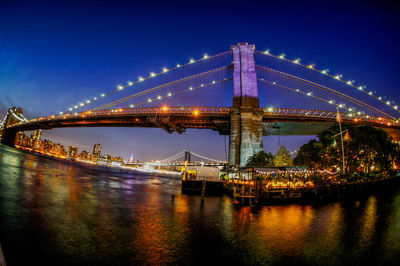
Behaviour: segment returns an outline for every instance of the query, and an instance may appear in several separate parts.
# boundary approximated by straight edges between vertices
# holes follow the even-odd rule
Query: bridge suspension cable
[[[196,153],[191,151],[189,151],[190,153],[202,159],[203,159],[214,162],[220,163],[224,163],[224,161],[219,160],[210,158]]]
[[[218,163],[224,163],[224,161],[219,160],[207,157],[194,152],[189,150],[184,150],[171,156],[167,158],[162,160],[157,160],[160,162],[170,162],[174,161],[179,158],[183,156],[186,153],[184,152],[189,152],[190,154],[202,159],[209,161],[215,162]]]
[[[149,76],[145,78],[144,78],[140,76],[138,77],[138,81],[134,82],[128,81],[126,86],[118,85],[116,89],[108,93],[101,93],[100,96],[96,96],[92,98],[89,100],[85,100],[76,104],[71,107],[67,108],[66,112],[70,112],[76,110],[89,104],[91,104],[103,98],[111,95],[117,92],[121,91],[125,89],[159,76],[163,74],[171,72],[180,69],[182,69],[190,65],[207,60],[231,53],[231,51],[226,51],[213,55],[210,56],[206,54],[200,59],[196,60],[192,59],[187,63],[182,65],[178,64],[174,67],[169,69],[165,67],[164,67],[162,71],[158,73],[151,72]],[[65,112],[59,112],[59,114],[63,114]]]
[[[392,105],[393,101],[388,101],[382,100],[385,98],[381,96],[377,96],[371,91],[369,91],[365,90],[366,86],[356,86],[352,80],[347,81],[343,80],[341,74],[334,75],[328,74],[329,70],[328,69],[320,70],[315,67],[315,64],[303,65],[305,64],[300,63],[300,58],[297,58],[293,60],[287,59],[284,54],[282,54],[278,56],[273,54],[267,49],[267,50],[263,52],[261,51],[256,51],[257,54],[259,54],[271,57],[288,62],[298,65],[304,68],[324,75],[338,81],[351,87],[357,90],[362,92],[367,95],[382,103],[386,104],[387,106],[392,107],[392,109],[400,113],[400,107],[396,105]]]
[[[175,160],[183,155],[185,155],[183,154],[187,151],[185,150],[182,151],[167,158],[162,160],[159,160],[159,162],[170,162]]]
[[[206,88],[211,86],[214,85],[231,80],[232,80],[232,78],[226,79],[218,81],[213,81],[209,83],[204,83],[199,86],[195,87],[192,87],[192,86],[187,89],[179,91],[174,93],[170,93],[164,97],[169,97],[185,93],[201,88]],[[143,105],[147,103],[152,101],[152,99],[148,99],[148,100],[137,104],[134,106],[137,107]],[[160,100],[163,98],[156,98],[156,100]]]
[[[177,80],[164,84],[142,91],[135,93],[121,99],[116,100],[112,102],[90,110],[91,111],[93,111],[108,108],[125,102],[145,95],[167,88],[173,85],[195,79],[196,78],[206,76],[206,75],[224,70],[228,67],[227,66],[225,66],[207,71],[187,77]],[[170,94],[166,95],[169,97],[173,95],[171,92]]]
[[[378,113],[387,117],[393,120],[396,120],[396,118],[370,105],[355,98],[335,90],[317,83],[296,76],[283,72],[273,69],[257,65],[256,67],[264,71],[272,72],[286,77],[289,78],[305,83],[313,87],[334,95],[338,97],[342,98],[355,104],[371,111],[375,113]],[[294,90],[298,92],[300,91],[296,90]],[[330,103],[329,101],[326,102]]]
[[[346,110],[350,112],[353,112],[352,108],[348,108],[342,104],[337,104],[335,103],[331,100],[324,99],[320,97],[315,96],[310,93],[305,92],[298,89],[291,88],[284,85],[279,84],[275,82],[272,82],[261,79],[258,79],[258,81],[272,85],[278,87],[287,89],[293,92],[301,94],[308,97],[313,98],[338,107]],[[346,116],[350,117],[359,118],[365,118],[369,119],[372,118],[368,115],[361,115],[361,113],[356,114],[352,113],[350,113]],[[395,122],[392,118],[388,120],[396,123],[400,123],[397,119]],[[271,109],[273,108],[266,108],[267,112],[271,112],[272,110]]]

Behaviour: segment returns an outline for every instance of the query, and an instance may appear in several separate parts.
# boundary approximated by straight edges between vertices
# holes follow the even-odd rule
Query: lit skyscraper
[[[94,158],[99,158],[101,155],[101,144],[99,143],[100,144],[95,144],[93,150],[93,155],[96,157]]]

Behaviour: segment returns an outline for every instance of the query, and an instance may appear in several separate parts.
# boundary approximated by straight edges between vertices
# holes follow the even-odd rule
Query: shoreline
[[[66,159],[60,156],[50,154],[41,152],[35,150],[30,148],[20,147],[19,146],[14,149],[24,152],[37,156],[61,162],[88,169],[94,169],[93,167],[100,171],[102,170],[100,169],[115,170],[132,171],[144,173],[154,174],[159,174],[171,176],[180,176],[180,172],[153,169],[145,168],[132,167],[122,166],[112,166],[96,164],[95,162],[91,162],[83,160],[78,160]]]

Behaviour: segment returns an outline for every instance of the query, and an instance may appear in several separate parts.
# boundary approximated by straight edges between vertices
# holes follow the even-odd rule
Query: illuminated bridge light
[[[173,95],[170,93],[167,94],[169,97]]]
[[[124,88],[122,85],[118,85],[118,89],[121,90]]]
[[[313,93],[309,92],[308,91],[307,96],[311,96],[312,94]]]
[[[341,108],[344,106],[341,104],[339,104],[338,107]]]
[[[65,114],[63,112],[59,112],[60,115]]]
[[[201,87],[204,87],[204,84],[201,84]]]
[[[73,109],[74,108],[69,108],[69,111],[72,111]]]
[[[198,112],[200,111],[196,110],[192,112],[194,113],[193,114],[196,116],[200,113]]]
[[[203,59],[208,59],[210,57],[206,54],[204,54]]]
[[[333,101],[331,100],[330,99],[329,104],[333,104]]]
[[[271,107],[270,107],[266,110],[269,112],[273,112],[273,108]]]
[[[217,81],[212,81],[212,84],[215,84],[216,82]]]
[[[164,67],[162,71],[163,71],[163,73],[167,72],[168,70],[168,68]]]
[[[153,72],[151,72],[150,75],[151,77],[155,77],[153,76],[157,75]]]
[[[159,99],[159,100],[163,98],[160,96],[158,96],[157,99]]]
[[[347,81],[346,83],[349,85],[353,85],[352,82],[353,81]]]
[[[328,69],[325,69],[320,72],[323,74],[327,74],[328,73]]]
[[[148,102],[152,102],[152,99],[148,99]]]
[[[350,108],[347,110],[351,111],[354,109]]]
[[[278,58],[283,59],[285,58],[285,54],[281,54],[281,56],[280,54]]]
[[[128,106],[131,108],[133,108],[135,106],[132,104]]]
[[[361,86],[358,87],[359,90],[363,90],[363,87]]]
[[[395,108],[397,111],[398,107],[399,106],[394,106],[394,110]]]
[[[162,109],[165,111],[169,110],[168,109],[165,105]]]
[[[390,105],[390,101],[387,101],[386,104],[389,105]]]
[[[340,80],[341,75],[337,75],[333,77],[336,78],[334,79]]]
[[[297,59],[293,60],[293,63],[299,64],[300,62],[300,58],[295,58]]]
[[[367,94],[372,95],[374,93],[371,91]]]
[[[85,102],[89,104],[89,103],[92,101],[88,100]]]
[[[78,115],[78,113],[75,113],[75,115]]]
[[[264,51],[264,55],[265,54],[269,55],[270,54],[270,50],[268,49]]]
[[[193,87],[189,87],[189,90],[193,90]]]
[[[181,67],[180,63],[179,65],[178,63],[176,67],[178,68]]]
[[[300,90],[298,89],[296,89],[296,92],[300,92]]]
[[[85,104],[81,103],[80,102],[80,106],[83,106]]]
[[[315,65],[313,64],[311,64],[307,66],[309,69],[314,69]]]
[[[103,93],[102,92],[101,97],[105,97],[105,94]]]
[[[378,97],[378,100],[382,100],[382,97]]]
[[[190,63],[194,63],[195,61],[195,60],[191,58],[189,62]]]
[[[97,97],[94,97],[94,100],[97,100]]]
[[[274,85],[277,83],[275,82],[271,83]]]
[[[126,83],[130,86],[134,85],[133,84],[133,82],[129,81]]]
[[[139,77],[138,79],[140,82],[144,80],[142,77]]]

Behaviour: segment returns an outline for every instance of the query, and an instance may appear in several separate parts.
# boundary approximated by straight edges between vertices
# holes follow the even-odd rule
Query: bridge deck
[[[229,135],[230,131],[230,114],[234,109],[230,107],[151,107],[147,108],[134,108],[107,110],[93,111],[44,117],[14,124],[6,128],[18,131],[72,127],[139,127],[162,128],[169,133],[175,132],[182,133],[188,128],[205,129],[210,129],[215,130],[224,135]],[[332,126],[335,122],[336,116],[336,112],[275,108],[260,108],[263,112],[263,127],[264,135],[314,135]],[[389,132],[399,132],[400,125],[381,117],[369,116],[364,115],[351,117],[342,113],[342,118],[344,123],[368,124],[377,127],[383,128]]]

